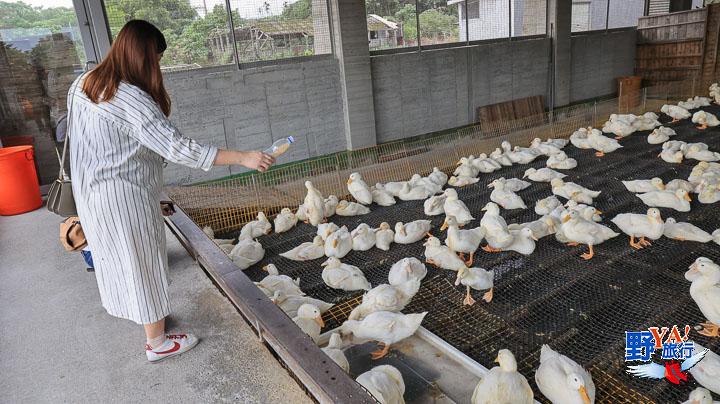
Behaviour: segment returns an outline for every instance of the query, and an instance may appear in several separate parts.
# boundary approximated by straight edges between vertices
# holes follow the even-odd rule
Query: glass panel
[[[514,37],[538,35],[542,35],[546,34],[546,18],[547,0],[513,0],[512,11],[513,16],[512,20],[513,24],[512,31]]]
[[[639,17],[644,16],[645,0],[610,0],[610,4],[608,28],[616,28],[637,26]]]
[[[201,67],[234,63],[234,53],[231,40],[228,35],[229,31],[228,18],[224,0],[104,0],[108,20],[113,38],[127,21],[134,19],[145,19],[157,26],[164,34],[168,47],[160,63],[164,70],[184,70]]]
[[[288,0],[284,1],[272,0],[231,0],[235,30],[235,36],[240,62],[247,62],[278,59],[325,54],[330,54],[332,50],[326,0]]]
[[[579,32],[603,29],[607,28],[605,23],[607,8],[607,0],[573,0],[572,6],[571,29],[572,32]]]
[[[468,0],[468,9],[470,41],[501,38],[508,38],[510,35],[510,0]]]
[[[459,42],[459,27],[461,19],[459,12],[460,6],[464,6],[464,0],[451,0],[446,3],[442,1],[437,3],[426,0],[419,1],[420,11],[419,19],[420,21],[420,41],[422,46],[430,45]]]
[[[417,31],[416,8],[415,0],[367,0],[366,4],[368,39],[370,50],[374,50],[409,47],[417,47]]]
[[[67,91],[71,83],[82,71],[86,59],[72,0],[54,0],[51,6],[40,7],[41,1],[16,1],[12,3],[0,1],[0,141],[4,147],[30,144],[36,147],[36,161],[41,183],[49,183],[57,176],[58,164],[55,151],[54,135],[59,122],[66,112]]]

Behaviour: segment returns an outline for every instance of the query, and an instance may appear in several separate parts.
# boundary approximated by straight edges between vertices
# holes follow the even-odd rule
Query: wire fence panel
[[[418,40],[417,17],[416,15],[417,5],[415,0],[405,0],[401,1],[385,0],[370,0],[366,2],[366,13],[368,36],[368,42],[370,50],[377,50],[410,47],[418,47]]]
[[[452,0],[447,3],[442,2],[434,3],[436,2],[418,1],[420,9],[418,10],[420,42],[422,46],[460,42],[459,27],[460,23],[459,12],[459,8],[464,7],[466,1],[454,2]]]
[[[104,5],[113,39],[128,20],[136,19],[146,20],[157,26],[164,34],[168,47],[160,62],[164,70],[184,70],[201,67],[229,64],[234,63],[234,52],[231,41],[221,42],[211,40],[219,33],[229,34],[228,16],[224,1],[200,0],[105,0]]]
[[[645,0],[609,0],[610,4],[609,8],[608,29],[627,27],[638,26],[638,19],[644,15],[645,7]]]
[[[509,0],[467,0],[468,13],[467,11],[469,39],[469,41],[503,38],[509,38],[511,35],[511,13]]]
[[[529,36],[534,35],[542,35],[546,34],[547,22],[547,18],[546,14],[547,8],[547,0],[513,0],[512,5],[512,33],[513,37]]]

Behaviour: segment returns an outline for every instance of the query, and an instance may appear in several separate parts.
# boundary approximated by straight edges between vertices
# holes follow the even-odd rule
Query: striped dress
[[[149,94],[131,84],[121,83],[114,98],[110,102],[92,103],[81,90],[82,76],[69,88],[68,103],[72,116],[68,119],[70,127],[70,164],[73,191],[78,213],[94,260],[96,276],[102,304],[109,314],[143,324],[156,322],[169,314],[166,271],[167,267],[166,241],[163,220],[159,202],[163,181],[163,159],[189,167],[209,170],[215,160],[217,148],[200,144],[181,135]]]

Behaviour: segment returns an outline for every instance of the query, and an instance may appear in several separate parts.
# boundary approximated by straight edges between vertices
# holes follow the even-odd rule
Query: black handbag
[[[65,217],[77,216],[77,211],[72,189],[72,185],[70,177],[65,171],[65,162],[70,134],[70,127],[71,111],[74,100],[75,91],[77,86],[74,86],[66,120],[67,124],[67,130],[63,145],[62,157],[58,153],[60,168],[58,177],[51,185],[48,193],[47,202],[47,209],[56,214]]]

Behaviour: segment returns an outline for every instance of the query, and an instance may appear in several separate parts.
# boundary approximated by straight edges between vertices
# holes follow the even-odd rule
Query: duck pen
[[[543,343],[578,362],[592,373],[598,402],[628,403],[683,402],[697,383],[692,382],[677,386],[666,382],[637,378],[627,373],[624,358],[625,331],[643,330],[650,326],[693,325],[706,321],[688,293],[690,284],[682,275],[698,256],[720,261],[718,244],[685,242],[662,238],[639,252],[631,248],[623,234],[596,247],[596,256],[587,262],[579,257],[585,247],[569,247],[548,236],[539,240],[535,252],[527,257],[513,252],[477,253],[474,265],[494,271],[494,298],[489,304],[480,300],[480,292],[472,292],[479,302],[471,306],[463,306],[464,287],[454,285],[456,273],[427,265],[428,273],[420,288],[403,313],[428,312],[422,326],[474,361],[490,369],[499,349],[510,349],[516,357],[519,371],[527,378],[539,402],[547,402],[535,384],[534,376]],[[350,174],[358,171],[367,183],[408,180],[413,174],[427,175],[436,167],[449,174],[462,156],[489,153],[504,141],[526,147],[533,138],[568,138],[578,127],[601,127],[611,113],[637,113],[659,110],[664,103],[687,98],[687,89],[679,85],[674,89],[645,89],[636,108],[618,111],[618,99],[582,104],[523,119],[474,126],[280,166],[265,173],[249,173],[205,183],[165,188],[179,209],[167,222],[282,362],[319,402],[373,402],[371,397],[327,357],[253,283],[267,275],[261,268],[272,262],[281,273],[300,280],[300,286],[307,295],[334,304],[323,316],[326,332],[339,326],[359,303],[363,292],[346,292],[328,287],[322,280],[321,259],[299,263],[278,255],[314,238],[317,228],[302,222],[286,233],[264,235],[258,239],[266,250],[262,261],[242,271],[200,229],[210,225],[219,239],[237,237],[242,226],[262,211],[271,219],[285,207],[296,210],[305,195],[304,181],[310,179],[323,194],[351,200],[345,184]],[[669,164],[657,157],[661,145],[648,145],[646,130],[622,139],[622,148],[599,159],[592,150],[582,150],[569,145],[563,150],[579,163],[577,168],[564,172],[571,181],[602,192],[593,204],[602,210],[605,225],[619,212],[645,213],[648,206],[622,186],[621,181],[657,177],[665,181],[687,177],[696,161]],[[334,216],[328,220],[352,230],[362,222],[376,229],[380,224],[432,219],[432,234],[444,240],[440,227],[445,216],[425,217],[422,201],[399,201],[395,206],[381,207],[373,204],[369,214],[349,217]],[[373,286],[386,282],[390,266],[406,256],[424,260],[423,242],[410,244],[393,244],[389,250],[352,251],[341,261],[359,267]],[[545,158],[526,165],[514,165],[480,177],[480,182],[456,190],[476,218],[466,226],[478,227],[482,208],[490,199],[487,184],[498,177],[522,178],[525,169],[545,167]],[[717,206],[701,204],[695,200],[687,214],[662,208],[662,216],[699,224],[709,230],[720,228]],[[677,133],[676,140],[705,142],[714,150],[720,149],[720,127],[698,132],[687,119],[671,126]],[[536,182],[518,193],[529,207],[552,193],[548,184]],[[501,211],[507,223],[525,223],[539,218],[531,209]],[[720,341],[693,334],[693,339],[716,352],[720,350]],[[720,105],[701,108],[720,115]],[[666,125],[671,118],[661,115],[660,121]]]

